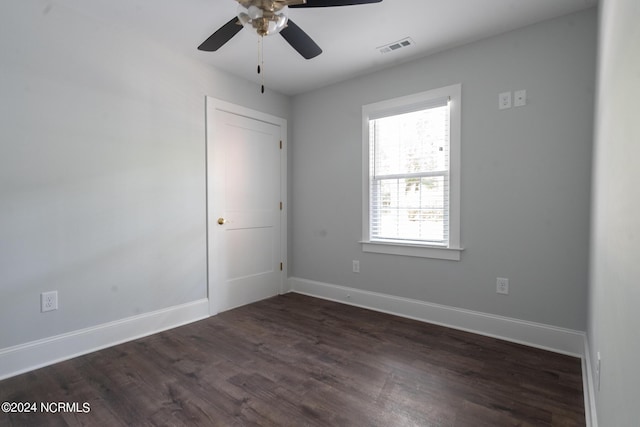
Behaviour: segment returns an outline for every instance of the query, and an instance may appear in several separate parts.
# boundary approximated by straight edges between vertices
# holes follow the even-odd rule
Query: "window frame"
[[[363,238],[361,242],[363,252],[368,252],[459,261],[460,253],[463,249],[460,244],[460,209],[461,105],[461,84],[455,84],[444,87],[364,105],[362,111],[362,234]],[[427,108],[436,100],[449,97],[450,119],[449,140],[449,240],[447,245],[436,245],[410,241],[372,240],[370,234],[370,188],[371,183],[370,168],[370,146],[369,123],[372,117],[377,119]]]

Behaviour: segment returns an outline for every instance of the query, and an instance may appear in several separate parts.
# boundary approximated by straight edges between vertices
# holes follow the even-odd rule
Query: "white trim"
[[[282,148],[280,154],[280,200],[284,204],[280,214],[280,257],[283,267],[280,277],[279,293],[289,292],[286,288],[286,279],[288,275],[287,244],[287,205],[287,120],[279,117],[211,97],[205,96],[205,119],[206,123],[205,140],[206,166],[206,199],[207,239],[207,273],[209,308],[210,315],[216,315],[219,310],[215,296],[214,281],[212,277],[212,244],[209,231],[210,212],[214,212],[213,202],[209,196],[209,192],[212,187],[213,174],[209,173],[210,164],[212,160],[209,145],[209,137],[214,131],[214,112],[218,110],[275,125],[280,128],[280,138],[282,142]]]
[[[363,105],[362,110],[362,239],[365,243],[362,247],[363,251],[390,254],[441,259],[458,261],[460,257],[460,247],[461,162],[461,110],[462,84],[454,84],[449,86],[434,89],[410,95]],[[392,243],[375,246],[369,244],[378,243],[371,240],[370,231],[369,203],[370,179],[371,179],[369,165],[370,156],[369,123],[370,119],[378,118],[385,114],[397,114],[407,110],[412,111],[419,107],[436,103],[443,99],[448,99],[450,108],[449,187],[449,237],[448,248],[452,251],[445,251],[425,245],[424,250],[417,250],[406,245],[396,245]]]
[[[209,303],[206,298],[196,301],[151,312],[91,327],[11,347],[0,349],[0,380],[89,353],[176,327],[209,317]]]
[[[288,239],[287,235],[288,225],[288,201],[287,197],[288,193],[288,158],[287,149],[288,145],[287,141],[287,121],[281,118],[281,125],[280,127],[281,131],[282,146],[281,153],[281,169],[280,196],[283,206],[281,210],[280,223],[281,237],[280,235],[281,261],[283,264],[283,268],[281,272],[280,289],[281,294],[286,292],[288,272],[288,260],[287,256],[288,252]]]
[[[509,341],[576,357],[583,357],[585,336],[584,332],[469,310],[400,297],[293,277],[289,279],[291,291],[298,293],[374,310],[465,331]]]
[[[595,384],[593,367],[591,361],[588,339],[585,334],[584,345],[584,356],[582,360],[582,364],[584,400],[586,423],[586,427],[598,427],[595,397]]]
[[[422,245],[414,245],[403,243],[397,243],[373,241],[361,242],[363,252],[380,253],[384,254],[399,255],[417,257],[433,258],[456,261],[460,261],[460,254],[463,249],[443,246],[442,247]]]

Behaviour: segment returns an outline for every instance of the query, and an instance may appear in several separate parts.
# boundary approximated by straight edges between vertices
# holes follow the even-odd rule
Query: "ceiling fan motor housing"
[[[252,27],[261,36],[276,34],[285,28],[288,21],[287,10],[287,6],[291,4],[304,4],[306,0],[237,0],[239,4],[237,16],[241,24],[246,27]]]

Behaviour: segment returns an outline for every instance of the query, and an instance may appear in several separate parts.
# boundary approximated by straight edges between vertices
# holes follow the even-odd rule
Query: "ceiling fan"
[[[380,2],[383,0],[236,0],[239,4],[237,16],[233,18],[215,32],[197,48],[203,51],[216,51],[226,43],[244,27],[252,27],[260,37],[279,33],[296,51],[306,59],[311,59],[322,53],[322,49],[298,26],[287,16],[288,7],[295,8],[328,7],[367,4]]]

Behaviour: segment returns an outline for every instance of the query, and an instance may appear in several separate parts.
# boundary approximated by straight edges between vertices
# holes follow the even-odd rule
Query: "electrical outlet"
[[[353,260],[352,263],[352,271],[355,273],[359,273],[360,271],[360,267],[359,260]]]
[[[41,312],[46,312],[56,310],[58,309],[58,292],[56,291],[47,292],[41,293]]]
[[[509,294],[509,282],[508,278],[502,278],[498,277],[496,281],[496,292],[499,294]]]
[[[499,94],[499,108],[500,110],[507,109],[511,108],[511,92],[504,92]]]

